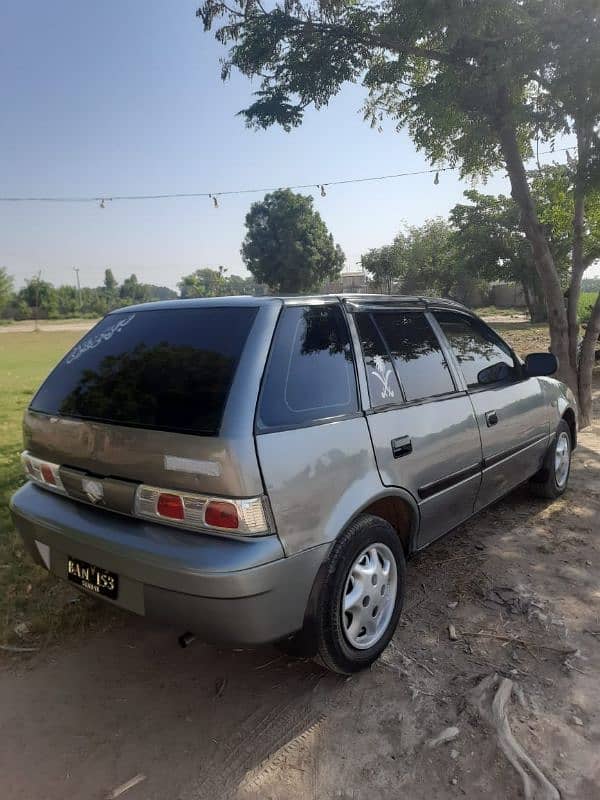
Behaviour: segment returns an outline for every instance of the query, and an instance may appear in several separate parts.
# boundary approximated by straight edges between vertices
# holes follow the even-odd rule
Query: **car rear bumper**
[[[242,539],[185,532],[162,525],[130,518],[73,501],[28,483],[13,495],[10,506],[15,525],[34,560],[66,580],[68,557],[78,559],[119,575],[119,593],[116,600],[101,599],[149,618],[188,630],[207,641],[252,645],[275,641],[301,628],[312,585],[329,546],[323,545],[286,558],[276,535]]]

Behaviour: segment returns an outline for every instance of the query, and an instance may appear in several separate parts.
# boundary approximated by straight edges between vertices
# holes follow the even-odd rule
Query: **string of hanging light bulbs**
[[[177,193],[140,195],[58,196],[0,196],[0,202],[11,203],[97,203],[101,209],[105,209],[108,203],[123,201],[137,201],[200,198],[204,197],[211,200],[214,208],[219,208],[219,199],[226,196],[250,194],[264,194],[283,187],[270,187],[268,188],[255,188],[207,192]],[[383,175],[344,179],[322,183],[312,183],[287,186],[289,190],[315,189],[319,190],[321,197],[326,197],[328,188],[336,186],[374,182],[416,176],[434,174],[434,185],[440,185],[440,173],[458,170],[457,166],[447,166]],[[569,161],[571,148],[566,147],[541,152],[537,155],[542,155],[566,152]]]

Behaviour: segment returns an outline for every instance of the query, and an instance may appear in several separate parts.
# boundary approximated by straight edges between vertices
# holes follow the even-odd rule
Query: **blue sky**
[[[235,114],[251,100],[252,83],[238,75],[224,85],[220,80],[218,59],[224,52],[194,16],[198,1],[106,0],[100,3],[30,1],[4,4],[0,52],[0,195],[103,195],[217,191],[242,188],[286,186],[416,170],[430,166],[404,133],[372,131],[359,115],[364,90],[349,86],[325,110],[308,113],[304,125],[288,135],[279,129],[251,132]],[[223,197],[217,210],[205,199],[108,203],[104,210],[93,204],[1,204],[0,209],[0,265],[6,266],[19,285],[41,268],[43,277],[56,283],[73,282],[76,265],[84,285],[100,284],[105,267],[111,267],[119,281],[134,271],[144,281],[174,286],[182,275],[198,267],[225,265],[230,271],[245,274],[239,253],[248,205],[262,195]],[[469,186],[452,173],[444,173],[435,187],[431,175],[332,188],[323,199],[314,188],[315,204],[346,254],[348,268],[352,268],[366,249],[391,241],[403,222],[418,224],[428,217],[446,214]],[[500,175],[489,182],[486,191],[508,191],[507,181]]]

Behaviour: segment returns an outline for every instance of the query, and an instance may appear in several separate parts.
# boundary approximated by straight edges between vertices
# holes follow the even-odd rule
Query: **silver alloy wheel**
[[[570,443],[569,438],[566,432],[562,431],[558,436],[555,447],[555,478],[557,486],[562,489],[566,483],[569,471],[570,461]]]
[[[342,597],[341,606],[342,627],[346,639],[352,647],[362,650],[370,648],[378,642],[385,633],[394,610],[398,583],[396,562],[392,552],[384,543],[374,543],[361,552],[350,568]]]

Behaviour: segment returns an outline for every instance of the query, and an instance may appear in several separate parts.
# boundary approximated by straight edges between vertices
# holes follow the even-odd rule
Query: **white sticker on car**
[[[183,472],[193,474],[199,474],[218,478],[221,474],[221,466],[218,462],[206,460],[199,460],[166,455],[164,457],[164,466],[166,470]]]
[[[97,334],[90,336],[77,345],[69,354],[66,359],[66,363],[69,364],[81,357],[86,352],[97,347],[103,342],[110,340],[115,334],[120,332],[123,328],[131,322],[136,315],[133,313],[117,322],[105,330]]]
[[[395,395],[393,390],[389,385],[390,378],[392,377],[392,372],[391,368],[387,367],[384,360],[379,354],[374,357],[374,362],[376,369],[371,371],[371,374],[379,380],[382,386],[381,394],[381,398],[384,399],[388,397],[393,398]]]

